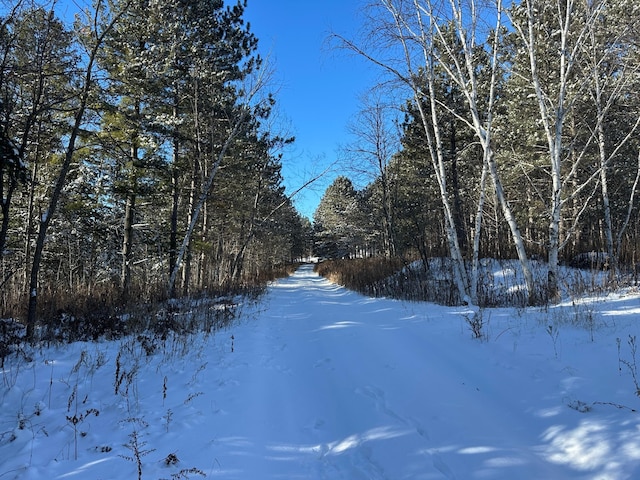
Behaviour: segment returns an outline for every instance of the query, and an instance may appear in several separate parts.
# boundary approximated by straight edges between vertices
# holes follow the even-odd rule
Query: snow
[[[473,339],[467,320],[471,310],[363,297],[314,275],[311,266],[303,266],[295,275],[272,284],[259,304],[245,307],[243,318],[224,331],[149,343],[129,339],[43,348],[5,360],[0,395],[0,479],[126,479],[139,478],[314,479],[627,479],[640,477],[640,402],[634,381],[637,356],[633,345],[640,313],[640,294],[631,291],[539,309],[482,309],[483,339]]]

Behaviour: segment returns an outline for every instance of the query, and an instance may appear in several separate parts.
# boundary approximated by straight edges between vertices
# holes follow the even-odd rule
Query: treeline
[[[640,6],[629,0],[600,0],[585,2],[566,0],[524,0],[503,5],[499,0],[479,3],[432,0],[409,1],[371,1],[366,15],[370,35],[361,41],[335,36],[338,44],[366,58],[386,72],[388,81],[379,87],[386,93],[393,84],[406,103],[389,105],[388,95],[374,95],[364,108],[350,153],[377,175],[364,189],[357,191],[349,179],[341,176],[328,188],[314,217],[320,255],[336,257],[369,255],[450,256],[454,262],[453,275],[460,299],[477,303],[479,262],[482,257],[519,258],[526,279],[529,304],[552,300],[558,296],[558,267],[563,261],[609,268],[612,280],[638,263],[640,236],[637,199],[640,164]],[[532,257],[548,260],[548,277],[544,284],[535,284],[529,265]]]
[[[226,6],[222,0],[100,0],[69,17],[72,6],[22,1],[4,3],[0,23],[0,165],[1,229],[0,317],[26,318],[30,336],[39,317],[70,309],[99,309],[204,292],[216,292],[264,282],[272,271],[301,256],[304,250],[304,223],[283,191],[281,171],[281,148],[294,139],[278,136],[269,123],[275,100],[268,91],[268,70],[257,52],[257,40],[243,19],[246,2]]]

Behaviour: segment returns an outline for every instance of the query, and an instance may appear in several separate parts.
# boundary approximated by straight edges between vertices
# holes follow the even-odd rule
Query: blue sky
[[[346,127],[359,110],[359,97],[375,84],[378,72],[360,58],[330,46],[327,38],[332,31],[350,38],[355,37],[360,27],[358,8],[363,2],[356,0],[249,0],[244,19],[251,24],[251,31],[258,37],[260,51],[263,57],[269,56],[275,65],[275,83],[279,114],[287,133],[296,137],[296,143],[286,151],[283,160],[283,174],[288,192],[292,192],[315,174],[322,171],[341,157],[340,149],[351,141]],[[349,174],[339,162],[333,167],[331,172],[295,198],[294,202],[301,214],[311,218],[326,187],[340,174]]]

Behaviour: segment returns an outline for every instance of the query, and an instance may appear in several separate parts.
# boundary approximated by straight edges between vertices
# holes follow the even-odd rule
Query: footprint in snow
[[[432,454],[433,462],[434,467],[439,471],[449,480],[456,480],[456,477],[449,467],[442,459],[438,453]]]
[[[377,410],[395,419],[406,426],[411,422],[399,415],[391,409],[389,407],[386,400],[384,391],[378,387],[369,385],[361,389],[357,389],[356,392],[373,400]]]
[[[323,419],[318,418],[313,421],[309,424],[304,427],[304,430],[314,432],[319,430],[324,426],[325,422]]]
[[[314,368],[319,368],[321,367],[330,365],[332,361],[330,358],[325,358],[323,359],[318,361],[314,364]]]
[[[417,420],[411,418],[411,422],[415,428],[417,433],[422,437],[427,440],[431,439],[430,438],[428,432]]]
[[[403,417],[391,409],[388,405],[386,400],[384,391],[378,387],[369,385],[365,387],[356,389],[356,393],[363,395],[373,400],[377,410],[393,418],[402,424],[414,428],[417,434],[424,438],[426,441],[430,439],[428,432],[417,419],[409,417]]]

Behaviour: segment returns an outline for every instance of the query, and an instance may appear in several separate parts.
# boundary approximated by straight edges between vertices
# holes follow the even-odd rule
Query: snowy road
[[[629,368],[640,361],[626,340],[634,337],[640,315],[640,297],[637,292],[582,306],[574,302],[547,310],[485,309],[485,340],[472,340],[462,309],[362,297],[315,276],[310,266],[303,266],[296,274],[273,284],[254,312],[216,335],[172,336],[157,344],[128,339],[39,349],[28,364],[18,358],[6,361],[0,393],[0,479],[32,480],[214,478],[229,480],[320,479],[459,479],[571,479],[616,480],[640,478],[640,414],[634,412],[640,405]],[[577,318],[589,318],[594,328],[575,327]],[[555,339],[545,331],[549,322],[555,323]]]
[[[234,331],[235,350],[222,370],[227,372],[230,391],[223,409],[232,426],[216,440],[216,455],[220,462],[219,477],[231,479],[278,478],[349,479],[594,478],[615,478],[625,470],[618,465],[599,465],[597,456],[608,450],[607,442],[595,445],[585,429],[585,446],[573,445],[574,437],[561,438],[557,449],[548,443],[560,416],[570,416],[575,424],[581,415],[562,404],[562,374],[545,376],[536,354],[511,363],[511,353],[472,340],[460,313],[451,309],[364,298],[327,282],[314,274],[307,265],[272,288],[267,308],[254,322]],[[636,423],[628,432],[638,441],[638,418],[632,417]],[[592,472],[580,462],[594,462],[599,468]],[[636,468],[640,450],[635,450]]]

